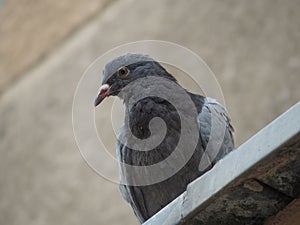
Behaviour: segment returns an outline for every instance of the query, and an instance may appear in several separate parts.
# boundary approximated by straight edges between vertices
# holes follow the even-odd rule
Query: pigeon
[[[226,109],[214,99],[189,92],[178,83],[174,76],[169,73],[161,64],[147,55],[134,53],[127,53],[116,58],[106,64],[103,70],[102,84],[94,103],[96,108],[104,99],[110,96],[117,96],[124,102],[125,108],[124,124],[119,131],[116,150],[119,165],[120,177],[119,189],[122,196],[131,206],[139,222],[143,223],[167,205],[186,190],[188,184],[208,171],[221,159],[234,149],[233,128]]]

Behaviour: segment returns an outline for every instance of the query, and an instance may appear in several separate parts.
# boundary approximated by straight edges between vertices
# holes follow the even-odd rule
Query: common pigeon
[[[170,73],[159,63],[147,55],[127,53],[114,59],[106,64],[103,71],[102,85],[98,95],[95,100],[95,106],[99,105],[108,96],[119,96],[125,104],[125,113],[124,126],[119,130],[117,146],[116,150],[119,164],[120,178],[119,188],[122,196],[131,206],[140,223],[144,222],[185,191],[188,184],[212,168],[215,163],[229,153],[234,148],[233,131],[228,114],[224,108],[214,99],[191,93],[184,89]]]

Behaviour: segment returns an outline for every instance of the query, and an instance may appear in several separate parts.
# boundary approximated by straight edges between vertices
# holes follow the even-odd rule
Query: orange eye
[[[120,78],[125,78],[129,73],[129,69],[125,66],[122,67],[117,70],[117,73]]]

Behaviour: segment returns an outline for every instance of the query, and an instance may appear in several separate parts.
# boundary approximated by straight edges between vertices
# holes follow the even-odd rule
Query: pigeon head
[[[125,89],[125,88],[130,86],[131,83],[137,79],[150,76],[158,76],[163,77],[176,82],[176,79],[163,68],[160,64],[150,57],[146,55],[138,54],[134,54],[128,53],[128,54],[120,56],[107,63],[104,68],[103,73],[102,85],[100,88],[99,93],[95,100],[95,106],[99,105],[106,97],[118,95],[121,91],[126,92],[127,90],[130,91],[130,88]]]

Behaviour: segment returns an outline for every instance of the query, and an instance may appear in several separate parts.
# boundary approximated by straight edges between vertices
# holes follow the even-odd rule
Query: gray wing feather
[[[133,186],[128,186],[123,184],[119,184],[119,190],[124,200],[130,204],[133,209],[134,212],[140,223],[142,223],[146,217],[146,215],[142,214],[147,212],[143,199],[143,193],[137,188]],[[123,181],[128,177],[125,168],[123,167],[121,162],[123,162],[122,158],[122,154],[124,150],[125,149],[122,149],[127,147],[125,146],[118,141],[117,143],[116,150],[118,160],[119,164],[119,173],[120,181]],[[139,198],[139,201],[135,200]]]
[[[207,97],[200,113],[197,118],[200,131],[200,136],[204,150],[204,154],[201,161],[199,168],[200,171],[203,171],[225,156],[227,154],[234,148],[233,132],[233,128],[230,122],[230,119],[225,109],[214,99]]]
[[[123,170],[123,166],[122,168],[120,161],[121,163],[121,150],[123,147],[123,145],[118,141],[117,140],[116,151],[116,155],[118,160],[119,170],[119,177],[120,183],[123,178],[124,171]],[[128,191],[126,187],[126,186],[120,184],[119,186],[119,190],[124,200],[129,203],[130,201],[130,199]]]

